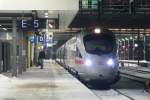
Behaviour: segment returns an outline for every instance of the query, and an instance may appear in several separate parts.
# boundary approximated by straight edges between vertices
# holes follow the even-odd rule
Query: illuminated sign
[[[33,35],[31,36],[30,37],[30,42],[33,43],[35,42],[35,36]]]
[[[40,38],[38,39],[40,43],[41,42],[45,42],[45,36],[43,35],[38,37]]]
[[[91,8],[94,9],[98,9],[98,0],[92,0],[91,4]]]
[[[81,1],[80,5],[82,9],[98,9],[98,0],[81,0],[80,3]]]
[[[82,8],[84,9],[88,9],[89,7],[88,8],[89,2],[91,0],[82,0]]]

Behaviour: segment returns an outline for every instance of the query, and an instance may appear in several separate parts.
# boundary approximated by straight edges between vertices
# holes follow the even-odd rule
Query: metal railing
[[[139,65],[138,66],[138,61],[132,60],[119,60],[119,65],[120,69],[134,70],[138,72],[145,73],[149,73],[150,75],[150,65],[149,67],[150,63],[150,62],[146,61],[142,60],[144,61],[139,61]]]

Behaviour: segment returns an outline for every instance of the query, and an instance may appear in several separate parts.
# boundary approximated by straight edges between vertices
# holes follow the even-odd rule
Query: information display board
[[[98,0],[80,0],[80,9],[86,10],[87,9],[98,9]]]

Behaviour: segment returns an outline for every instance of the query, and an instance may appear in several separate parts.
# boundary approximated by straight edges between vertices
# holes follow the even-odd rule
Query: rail
[[[138,61],[132,60],[120,60],[119,63],[120,67],[120,71],[122,75],[123,76],[131,79],[140,81],[144,82],[145,88],[145,90],[148,90],[150,87],[150,70],[149,66],[150,62],[146,61],[139,61],[139,65],[138,66]],[[141,65],[143,65],[143,64],[147,66],[142,67]]]

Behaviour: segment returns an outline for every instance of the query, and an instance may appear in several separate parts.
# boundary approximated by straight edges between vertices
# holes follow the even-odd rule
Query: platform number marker
[[[39,20],[34,20],[34,28],[38,28],[39,26]]]
[[[22,28],[27,28],[27,20],[22,20]]]

